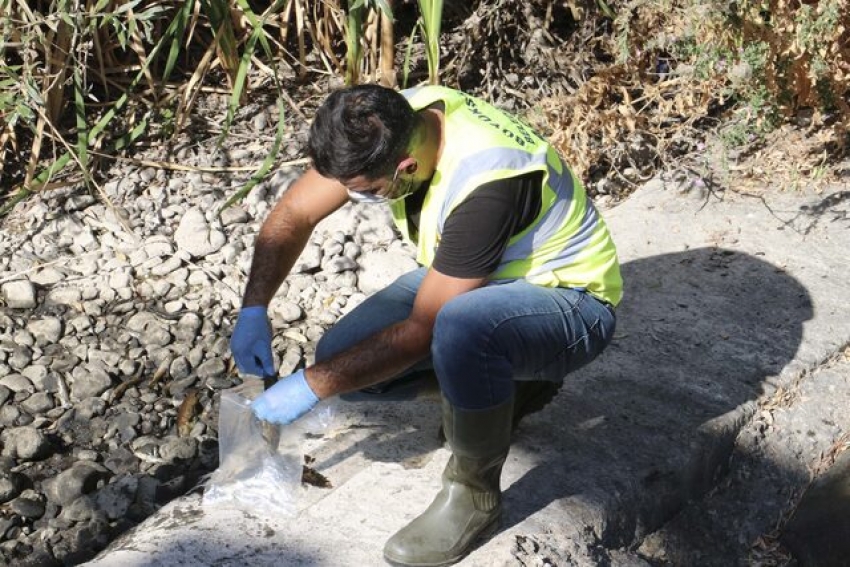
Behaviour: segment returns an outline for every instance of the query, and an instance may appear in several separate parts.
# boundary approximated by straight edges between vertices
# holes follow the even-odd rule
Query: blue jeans
[[[455,297],[444,305],[437,316],[433,332],[430,356],[411,367],[407,373],[433,367],[443,393],[454,406],[464,409],[485,409],[504,402],[514,391],[514,380],[545,380],[561,383],[566,375],[590,362],[609,344],[614,332],[616,320],[612,309],[589,294],[577,289],[540,287],[521,280],[505,283],[493,283]],[[321,338],[316,351],[317,363],[325,360],[370,337],[383,329],[408,317],[427,269],[420,268],[402,276],[391,285],[370,297],[345,316]]]

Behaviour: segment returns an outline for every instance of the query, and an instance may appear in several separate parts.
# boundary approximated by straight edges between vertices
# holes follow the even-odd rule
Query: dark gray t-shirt
[[[473,278],[486,277],[495,271],[511,237],[528,227],[540,212],[542,172],[531,172],[517,177],[489,182],[475,189],[446,219],[432,267],[444,275],[461,278]],[[421,191],[408,198],[406,204],[411,234],[417,234],[421,205],[427,191]]]

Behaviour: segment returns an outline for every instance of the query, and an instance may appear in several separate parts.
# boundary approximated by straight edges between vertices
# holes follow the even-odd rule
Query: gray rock
[[[7,404],[0,407],[0,424],[8,427],[16,424],[21,414],[20,410],[15,405]]]
[[[80,194],[78,195],[72,195],[64,202],[63,209],[67,212],[74,212],[83,210],[97,202],[96,198],[92,195],[88,194]]]
[[[360,255],[362,251],[360,246],[353,242],[347,242],[344,244],[343,255],[355,261]]]
[[[57,356],[52,359],[49,367],[52,371],[64,373],[70,372],[81,362],[80,358],[72,353],[64,353],[60,356]]]
[[[148,312],[138,312],[131,316],[126,324],[127,328],[139,334],[139,339],[144,345],[163,346],[170,344],[172,340],[171,334],[167,328],[167,324],[152,313]]]
[[[126,476],[98,490],[94,497],[96,507],[106,515],[111,520],[116,520],[124,517],[135,498],[139,483],[137,478],[130,476]]]
[[[141,181],[145,184],[149,183],[155,179],[157,172],[157,170],[151,167],[146,167],[139,172],[139,176]]]
[[[18,496],[23,488],[24,484],[24,478],[22,474],[11,472],[6,473],[0,473],[0,504],[3,504]]]
[[[77,335],[81,335],[85,334],[92,329],[92,320],[87,315],[81,314],[68,320],[68,325]]]
[[[9,508],[15,513],[24,518],[34,520],[42,517],[45,512],[45,504],[43,499],[21,496],[9,502]]]
[[[205,271],[201,270],[194,270],[190,272],[187,282],[190,286],[199,287],[204,287],[210,285],[210,277]]]
[[[22,521],[20,517],[16,515],[4,516],[6,515],[0,517],[0,540],[8,538],[13,529],[21,525]]]
[[[193,207],[186,212],[181,219],[174,236],[178,249],[186,251],[194,257],[201,258],[217,251],[225,244],[226,238],[223,232],[210,226],[200,208]]]
[[[12,393],[10,389],[5,386],[0,385],[0,406],[4,405],[6,401],[10,398]]]
[[[304,313],[301,307],[297,303],[290,301],[276,301],[270,306],[271,316],[277,316],[286,323],[291,323],[299,320],[303,317]]]
[[[108,373],[99,365],[89,363],[88,364],[75,367],[72,373],[73,381],[71,388],[71,396],[73,400],[79,401],[98,396],[112,386],[112,380]]]
[[[163,305],[163,309],[167,314],[172,315],[176,314],[184,308],[184,303],[183,299],[179,299],[175,300],[169,301]]]
[[[94,515],[98,508],[92,495],[84,495],[76,499],[71,503],[63,508],[60,518],[69,520],[75,522],[85,521],[91,519]]]
[[[218,357],[213,357],[203,362],[196,370],[197,377],[202,380],[219,377],[226,373],[226,366],[223,360]]]
[[[17,345],[29,347],[35,347],[35,337],[28,331],[24,329],[20,329],[14,333],[13,340]]]
[[[249,213],[239,206],[235,205],[229,207],[223,211],[222,211],[220,219],[223,226],[227,227],[236,224],[247,223],[250,219]]]
[[[334,274],[351,270],[356,270],[358,266],[357,262],[345,256],[336,256],[324,262],[322,267],[323,271],[329,274]]]
[[[62,539],[51,547],[52,554],[58,562],[64,565],[78,565],[90,559],[94,549],[102,549],[110,540],[111,528],[105,518],[98,514],[88,521],[79,523],[63,530]]]
[[[95,491],[98,487],[98,483],[108,478],[109,472],[101,465],[87,461],[79,461],[70,468],[43,482],[43,487],[48,500],[60,506],[66,506],[81,496]]]
[[[93,363],[100,362],[104,368],[114,372],[122,361],[123,357],[120,353],[112,351],[97,349],[89,349],[88,354],[88,361]]]
[[[313,272],[319,269],[322,263],[323,251],[321,247],[315,244],[308,244],[304,249],[293,269],[293,273]]]
[[[202,326],[203,321],[200,316],[195,313],[187,313],[181,317],[178,323],[174,334],[177,341],[180,342],[190,344],[194,342]]]
[[[112,289],[118,290],[132,286],[133,279],[132,276],[128,270],[121,270],[110,273],[108,284]]]
[[[159,447],[160,457],[169,463],[178,460],[190,460],[196,455],[197,449],[197,442],[194,438],[188,437],[172,437]]]
[[[152,258],[171,256],[174,252],[173,246],[166,240],[157,240],[151,237],[145,244],[143,249],[147,256],[147,257]]]
[[[63,328],[61,320],[55,317],[48,318],[31,321],[27,325],[27,330],[33,334],[40,345],[57,343],[62,336]]]
[[[90,449],[75,449],[74,454],[77,460],[90,461],[96,462],[100,460],[100,456],[98,452]]]
[[[49,267],[39,271],[30,278],[33,283],[47,287],[51,286],[64,280],[67,276],[62,272],[54,268]]]
[[[6,305],[10,308],[17,309],[29,309],[36,306],[36,294],[34,285],[28,280],[15,280],[17,281],[8,282],[0,286],[0,292]]]
[[[3,386],[16,393],[21,392],[27,392],[31,393],[35,391],[35,388],[32,382],[24,376],[20,374],[11,374],[0,379],[0,386]]]
[[[328,310],[324,310],[319,312],[316,318],[319,322],[325,325],[329,326],[335,324],[339,316],[338,312]]]
[[[10,367],[15,370],[21,371],[29,365],[32,361],[33,351],[27,346],[21,345],[17,345],[13,350],[7,361]]]
[[[108,429],[113,432],[119,432],[128,429],[133,429],[140,423],[141,419],[140,415],[138,413],[130,411],[126,411],[120,413],[113,418]]]
[[[157,478],[148,475],[144,475],[138,478],[139,484],[137,490],[136,498],[137,502],[145,508],[156,509],[156,497],[158,489],[161,483]]]
[[[186,355],[187,360],[192,367],[196,367],[200,365],[204,358],[205,354],[204,348],[200,344],[190,350]]]
[[[52,304],[73,306],[79,303],[82,299],[82,291],[77,288],[68,287],[64,288],[52,289],[48,292],[47,301]],[[98,268],[95,264],[95,272]]]
[[[52,394],[45,392],[37,392],[21,403],[21,407],[26,411],[32,415],[42,414],[54,408],[55,405]]]
[[[222,247],[218,254],[220,254],[223,263],[229,265],[236,263],[238,255],[243,251],[243,248],[234,243],[230,243]]]
[[[12,457],[23,461],[36,460],[46,457],[50,452],[51,446],[45,435],[40,430],[27,426],[8,428],[0,434],[0,441],[3,445],[2,455]]]
[[[104,466],[115,475],[123,475],[137,471],[140,460],[132,451],[123,446],[111,451],[104,462]],[[127,441],[132,443],[132,440]]]
[[[372,251],[363,254],[359,260],[360,268],[358,272],[358,287],[364,294],[369,295],[378,291],[390,284],[402,275],[418,267],[417,263],[411,257],[400,252],[378,251]]]
[[[169,345],[173,342],[173,337],[167,329],[161,328],[157,328],[147,332],[140,338],[140,342],[144,345],[150,347],[163,347]]]
[[[141,266],[142,270],[148,270],[154,276],[160,277],[168,275],[179,269],[182,265],[182,260],[176,256],[171,256],[163,260],[163,259],[159,257],[152,258],[147,261]],[[166,293],[160,293],[159,296],[164,296]]]
[[[34,385],[36,390],[41,391],[45,390],[45,385],[49,372],[47,367],[41,364],[33,364],[28,366],[21,371],[21,374]]]
[[[187,359],[182,356],[177,356],[171,363],[169,367],[169,375],[175,380],[181,380],[186,378],[190,375],[191,367]]]
[[[142,264],[149,259],[149,255],[147,254],[145,249],[139,249],[132,251],[128,258],[130,265],[136,267]]]
[[[197,374],[191,372],[187,377],[179,380],[174,380],[169,387],[169,391],[171,395],[179,395],[192,386],[197,382],[198,378]]]

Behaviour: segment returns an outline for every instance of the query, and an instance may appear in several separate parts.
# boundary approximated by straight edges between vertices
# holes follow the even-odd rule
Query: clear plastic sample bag
[[[219,421],[219,466],[208,480],[203,497],[203,505],[224,505],[275,516],[294,516],[297,512],[297,496],[301,481],[303,460],[302,442],[305,436],[305,428],[317,427],[324,429],[331,417],[330,406],[320,406],[313,411],[317,414],[289,425],[277,426],[256,419],[250,407],[252,401],[263,392],[263,380],[249,379],[239,386],[221,393]]]

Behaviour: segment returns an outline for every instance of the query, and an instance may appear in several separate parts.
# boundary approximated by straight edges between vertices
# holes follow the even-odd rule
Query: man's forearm
[[[347,350],[323,362],[308,368],[306,372],[308,383],[318,397],[323,399],[333,395],[357,390],[396,376],[426,357],[430,353],[431,329],[430,325],[407,320],[387,328]]]
[[[268,305],[304,248],[311,234],[310,228],[297,225],[284,209],[276,208],[264,224],[257,238],[249,278],[243,299],[243,306]]]

